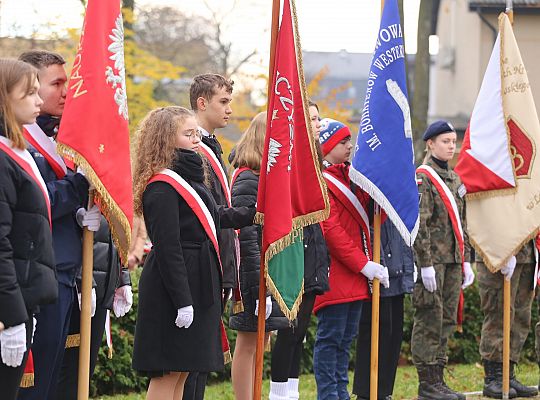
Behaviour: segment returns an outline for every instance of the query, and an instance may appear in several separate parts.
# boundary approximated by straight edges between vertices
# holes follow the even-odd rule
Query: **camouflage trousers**
[[[423,285],[420,272],[413,293],[414,319],[411,342],[412,357],[414,365],[435,365],[439,359],[446,362],[448,338],[452,335],[456,328],[457,322],[457,313],[460,291],[462,283],[462,264],[435,264],[434,268],[436,272],[437,289],[432,293],[428,292]]]
[[[495,362],[502,362],[503,336],[503,292],[504,276],[499,272],[491,273],[482,262],[477,262],[477,279],[482,311],[484,315],[479,350],[482,359]],[[529,332],[531,321],[531,308],[534,296],[533,286],[534,264],[527,264],[517,263],[511,280],[510,351],[510,361],[519,363],[520,354]]]

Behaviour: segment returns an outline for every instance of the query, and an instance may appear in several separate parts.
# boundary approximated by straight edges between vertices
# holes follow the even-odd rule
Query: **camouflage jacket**
[[[418,173],[420,201],[420,219],[419,230],[414,245],[417,267],[433,266],[435,264],[462,263],[458,242],[455,237],[449,214],[436,188],[425,174]],[[470,261],[470,246],[466,230],[465,213],[465,199],[458,194],[458,190],[462,183],[458,175],[452,169],[446,170],[439,167],[434,161],[430,160],[425,163],[433,168],[451,191],[457,204],[463,229],[465,245],[465,261]]]

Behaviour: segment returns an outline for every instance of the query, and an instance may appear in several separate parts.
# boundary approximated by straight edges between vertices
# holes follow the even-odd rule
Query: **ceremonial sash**
[[[222,269],[220,257],[218,240],[214,221],[206,205],[199,195],[188,182],[175,172],[169,169],[165,169],[155,175],[149,180],[148,184],[157,181],[161,181],[170,184],[186,202],[192,210],[200,222],[203,228],[213,245],[218,258],[221,273],[223,272]]]
[[[223,273],[222,268],[216,230],[214,221],[206,205],[191,185],[175,172],[169,169],[165,169],[155,175],[149,180],[148,184],[153,182],[160,181],[170,184],[186,202],[195,214],[213,245],[219,262],[221,275]],[[220,320],[220,333],[225,365],[231,360],[230,348],[222,320]]]
[[[66,165],[63,159],[56,151],[56,145],[42,130],[37,123],[29,125],[24,125],[23,134],[28,143],[30,143],[47,161],[55,173],[58,179],[62,179],[66,175],[67,171]]]
[[[49,224],[52,230],[52,221],[50,200],[48,195],[48,191],[45,183],[33,159],[27,150],[22,150],[13,148],[10,140],[0,135],[0,149],[2,150],[22,168],[33,180],[39,188],[43,196],[47,209]]]
[[[465,260],[464,249],[464,235],[458,208],[454,196],[448,187],[433,168],[427,165],[420,165],[415,172],[422,173],[427,176],[435,187],[444,204],[450,218],[453,229],[459,248],[462,261],[462,272],[464,272],[464,264]],[[460,296],[459,300],[457,321],[458,325],[458,331],[462,331],[463,312],[464,306],[464,299],[463,290],[460,290]]]
[[[231,196],[230,189],[228,183],[227,175],[222,165],[219,160],[216,156],[214,152],[205,144],[201,141],[199,144],[200,151],[205,155],[208,160],[220,183],[223,192],[226,198],[227,204],[231,208]]]
[[[242,293],[241,294],[240,268],[240,247],[239,236],[240,230],[236,230],[234,239],[237,265],[237,284],[233,291],[233,298],[234,302],[233,307],[233,313],[235,314],[244,311]],[[234,170],[231,179],[231,191],[238,176],[243,172],[250,169],[246,167],[242,167]]]
[[[349,187],[332,175],[323,171],[323,175],[326,180],[327,186],[334,196],[340,201],[353,217],[361,226],[364,239],[364,250],[369,259],[371,259],[370,230],[369,227],[369,219],[365,209],[360,202],[358,198]]]

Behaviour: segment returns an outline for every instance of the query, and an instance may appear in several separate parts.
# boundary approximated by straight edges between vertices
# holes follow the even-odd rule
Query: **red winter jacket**
[[[360,225],[336,196],[329,190],[330,205],[331,209],[329,218],[323,222],[324,234],[331,259],[329,278],[330,291],[316,297],[314,308],[315,313],[320,309],[330,305],[368,299],[370,295],[367,278],[359,272],[367,264],[368,259],[364,252]],[[329,167],[324,171],[338,179],[349,188],[351,187],[349,176],[349,166],[344,164],[337,164]],[[355,186],[356,194],[365,210],[368,209],[370,198],[368,194]],[[369,232],[365,235],[369,237]]]

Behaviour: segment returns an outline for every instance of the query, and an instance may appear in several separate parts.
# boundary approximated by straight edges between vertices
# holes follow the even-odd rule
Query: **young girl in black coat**
[[[33,124],[43,103],[38,94],[37,70],[28,64],[14,60],[0,58],[0,320],[5,327],[0,333],[0,391],[2,399],[16,399],[35,327],[33,316],[40,306],[56,301],[58,287],[55,276],[52,242],[50,205],[47,189],[36,165],[30,154],[26,149],[26,144],[22,134],[23,124]]]
[[[205,182],[205,167],[198,153],[200,135],[193,112],[181,107],[167,107],[151,111],[140,124],[134,174],[134,197],[136,214],[143,215],[153,247],[146,260],[139,284],[139,304],[134,347],[133,368],[151,378],[146,399],[182,399],[184,383],[190,371],[207,372],[222,370],[224,361],[221,340],[222,291],[221,286],[221,267],[216,233],[222,227],[238,228],[252,223],[256,208],[218,208]]]

